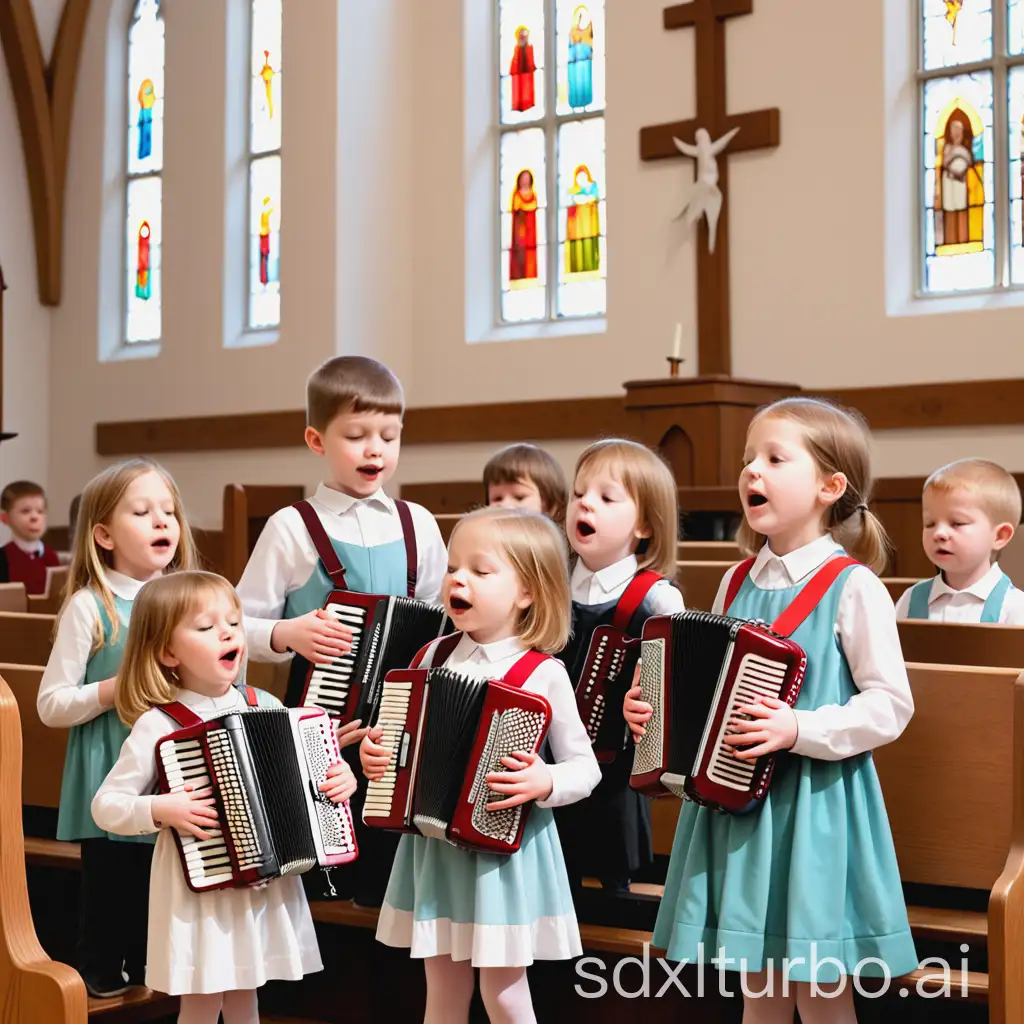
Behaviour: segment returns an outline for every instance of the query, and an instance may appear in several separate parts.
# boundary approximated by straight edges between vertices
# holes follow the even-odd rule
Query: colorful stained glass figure
[[[585,108],[593,102],[593,77],[594,31],[593,22],[588,7],[581,4],[573,11],[573,19],[569,37],[568,76],[568,105],[574,109]]]
[[[516,30],[516,43],[509,71],[512,90],[512,109],[518,112],[527,112],[535,106],[535,83],[536,65],[533,46],[530,42],[530,30],[524,25],[520,25]]]
[[[545,115],[545,61],[547,0],[499,0],[497,26],[499,92],[500,100],[500,116],[502,124],[518,124],[538,120]]]
[[[259,250],[260,258],[259,275],[260,283],[265,286],[270,282],[270,236],[271,232],[270,219],[274,209],[269,196],[264,196],[263,201],[263,208],[260,214],[259,241]]]
[[[143,81],[138,94],[139,110],[137,126],[138,130],[138,158],[141,162],[152,154],[152,130],[153,108],[155,101],[155,88],[152,80],[148,78]]]
[[[922,0],[924,69],[928,70],[990,59],[993,52],[993,19],[992,0]]]
[[[251,84],[249,149],[252,154],[264,154],[281,149],[282,129],[281,117],[283,103],[282,99],[284,79],[282,56],[282,11],[281,0],[251,0],[250,67]]]
[[[571,275],[598,271],[600,267],[599,240],[600,236],[599,195],[597,186],[586,164],[581,164],[575,169],[573,186],[570,190],[570,204],[566,211],[565,273],[567,278]]]
[[[511,200],[511,234],[509,254],[509,270],[510,288],[534,287],[539,286],[537,258],[537,215],[538,203],[533,172],[525,167],[518,175],[516,187]]]
[[[159,174],[128,178],[125,235],[126,258],[125,275],[126,297],[125,339],[129,343],[158,341],[161,335],[161,264],[162,182]]]
[[[150,299],[151,295],[150,264],[150,241],[151,231],[149,223],[144,220],[141,224],[138,231],[135,296],[145,301]]]
[[[248,326],[253,329],[263,329],[280,324],[281,180],[281,156],[276,154],[254,160],[250,166],[250,227],[251,243]]]
[[[934,202],[936,250],[938,255],[954,255],[960,253],[984,250],[984,234],[983,215],[985,200],[984,165],[982,138],[984,130],[977,113],[969,103],[958,98],[952,108],[944,111],[936,128],[935,198]]]
[[[501,318],[509,323],[545,319],[548,313],[547,274],[548,268],[546,139],[543,128],[534,127],[503,133],[500,138],[499,194],[501,198]]]
[[[269,62],[270,50],[264,50],[264,63],[260,72],[260,76],[264,83],[268,117],[269,119],[273,119],[274,114],[273,103],[273,83],[274,71]]]

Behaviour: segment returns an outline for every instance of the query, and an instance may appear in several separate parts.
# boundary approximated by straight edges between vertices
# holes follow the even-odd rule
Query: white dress
[[[311,916],[300,877],[276,878],[263,888],[229,888],[198,894],[188,888],[172,834],[164,827],[157,840],[151,870],[146,982],[151,989],[174,995],[256,989],[270,980],[296,980],[323,967]],[[179,728],[164,712],[154,708],[139,718],[122,748],[120,757],[94,798],[91,811],[98,824],[106,830],[125,835],[155,832],[150,808],[157,779],[155,753],[157,741]],[[187,690],[179,690],[176,698],[205,720],[247,706],[239,690],[233,689],[222,698],[208,698]],[[274,697],[260,692],[260,705],[278,704]]]

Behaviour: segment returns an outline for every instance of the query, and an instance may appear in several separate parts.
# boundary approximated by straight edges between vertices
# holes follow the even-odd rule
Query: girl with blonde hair
[[[223,1014],[224,1024],[258,1024],[257,989],[270,980],[297,980],[322,967],[310,912],[299,876],[274,877],[264,885],[217,889],[197,893],[189,888],[170,828],[206,841],[218,822],[211,791],[191,788],[156,796],[158,741],[179,728],[166,707],[176,701],[202,720],[248,711],[251,706],[280,707],[273,695],[237,684],[244,663],[245,639],[240,601],[230,583],[215,574],[192,571],[155,579],[141,589],[131,621],[125,654],[117,680],[117,709],[131,730],[115,764],[92,801],[92,812],[99,826],[119,835],[158,834],[152,865],[146,981],[150,988],[181,997],[179,1024],[216,1024]],[[330,768],[320,788],[333,802],[343,802],[355,789],[355,777],[341,761]]]
[[[193,567],[196,554],[177,488],[166,470],[150,460],[134,459],[108,467],[86,485],[79,503],[66,597],[58,619],[54,644],[37,694],[38,715],[46,726],[69,729],[58,817],[57,839],[80,843],[82,860],[81,908],[76,963],[92,996],[112,997],[143,981],[146,947],[146,900],[153,839],[145,835],[114,836],[95,824],[89,809],[94,794],[117,758],[128,731],[115,712],[115,678],[122,656],[134,599],[145,582],[173,570]]]
[[[801,397],[780,401],[759,412],[749,426],[739,488],[746,521],[739,540],[753,557],[726,572],[712,610],[738,618],[772,623],[800,597],[803,619],[791,635],[807,656],[806,672],[795,708],[769,697],[739,708],[726,741],[743,762],[783,750],[764,801],[749,814],[731,816],[686,801],[680,814],[653,941],[674,961],[697,957],[699,948],[714,949],[728,969],[743,971],[744,1024],[791,1022],[796,1009],[803,1024],[852,1024],[856,1019],[849,974],[900,976],[918,968],[887,814],[871,751],[898,738],[914,711],[891,599],[876,573],[885,562],[885,531],[868,507],[871,484],[868,431],[858,415],[821,400]],[[652,712],[635,687],[623,708],[634,734],[641,737]]]
[[[466,1024],[475,985],[474,968],[480,967],[481,996],[492,1023],[532,1024],[535,1020],[525,968],[538,959],[571,959],[581,954],[581,940],[551,809],[587,797],[600,776],[564,667],[550,655],[564,646],[570,624],[565,540],[553,522],[537,513],[488,507],[463,517],[452,532],[442,598],[459,632],[429,644],[413,662],[424,667],[444,666],[468,677],[500,679],[546,697],[553,714],[546,741],[552,764],[526,752],[502,759],[508,771],[489,774],[485,782],[500,798],[487,806],[495,810],[535,801],[518,852],[503,856],[460,849],[440,839],[402,835],[378,924],[377,938],[386,945],[409,948],[412,957],[424,958],[427,983],[426,1024]],[[383,777],[390,751],[379,743],[383,732],[378,726],[365,737],[359,750],[364,772],[370,780]]]
[[[684,611],[683,595],[671,583],[676,571],[678,520],[676,483],[667,465],[656,453],[634,441],[610,438],[590,445],[578,459],[567,515],[566,531],[576,559],[571,578],[572,640],[558,656],[566,666],[574,686],[579,686],[596,628],[615,624],[634,639],[640,638],[647,617]],[[634,752],[623,720],[614,760],[601,762],[602,781],[588,799],[558,811],[556,818],[571,882],[578,894],[584,877],[597,877],[605,890],[626,891],[634,874],[653,860],[652,826],[648,799],[629,786]],[[633,667],[624,663],[621,688],[612,697],[607,714],[617,716]]]

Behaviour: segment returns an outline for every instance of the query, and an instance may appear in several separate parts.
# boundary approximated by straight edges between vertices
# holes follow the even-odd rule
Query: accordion
[[[365,725],[372,721],[378,707],[382,681],[389,670],[407,668],[418,651],[434,639],[452,632],[453,626],[442,606],[407,597],[358,594],[350,591],[339,590],[331,593],[324,608],[336,621],[352,629],[352,649],[329,663],[309,666],[300,703],[324,708],[340,726],[358,718]]]
[[[382,780],[368,782],[362,820],[368,825],[403,832],[415,832],[479,852],[511,854],[518,850],[529,811],[529,804],[489,812],[486,805],[506,798],[491,791],[484,780],[489,773],[508,771],[500,759],[516,751],[539,752],[551,720],[551,707],[544,697],[498,681],[469,679],[445,668],[394,670],[384,680],[377,724],[384,728],[381,744],[390,747],[392,757]]]
[[[204,721],[198,719],[157,742],[158,790],[162,793],[178,792],[186,786],[211,790],[219,820],[205,841],[173,829],[187,884],[195,892],[263,884],[276,877],[299,874],[315,867],[345,864],[358,856],[349,804],[333,804],[318,788],[332,765],[341,760],[331,720],[322,709],[255,708]],[[176,721],[183,722],[173,704],[164,708]]]
[[[594,630],[583,669],[575,690],[578,711],[592,743],[595,757],[601,763],[612,762],[623,749],[627,739],[628,729],[622,715],[623,700],[629,688],[640,651],[640,640],[631,638],[625,632],[612,626],[602,625]]]
[[[635,748],[631,787],[653,797],[668,793],[735,814],[747,813],[761,803],[770,783],[776,756],[768,754],[750,762],[738,759],[722,739],[731,733],[730,720],[750,716],[738,715],[737,708],[771,696],[792,705],[798,697],[807,661],[801,646],[759,623],[703,612],[687,612],[648,619],[643,630],[639,684],[643,699],[653,707],[653,714]]]

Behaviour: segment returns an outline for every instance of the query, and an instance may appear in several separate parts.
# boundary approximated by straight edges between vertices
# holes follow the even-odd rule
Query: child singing
[[[775,403],[757,414],[749,427],[739,488],[746,519],[738,540],[754,558],[728,570],[716,598],[714,612],[772,623],[831,560],[849,555],[861,563],[844,566],[792,636],[807,655],[807,669],[795,709],[771,697],[741,708],[726,741],[743,761],[782,751],[764,802],[747,816],[725,814],[683,802],[653,941],[673,960],[697,959],[701,942],[707,955],[728,958],[724,969],[744,970],[744,1024],[791,1022],[796,1008],[803,1024],[851,1024],[856,1020],[849,974],[879,974],[878,957],[895,977],[917,968],[891,832],[871,750],[898,738],[912,715],[913,703],[890,597],[875,572],[885,561],[884,529],[867,507],[871,481],[868,431],[854,415],[818,399],[794,398]],[[628,695],[623,709],[637,737],[652,712],[636,687]]]
[[[386,945],[410,948],[411,956],[424,959],[427,983],[426,1024],[456,1024],[467,1021],[475,983],[474,968],[479,967],[482,998],[492,1024],[532,1024],[535,1020],[525,968],[537,959],[571,959],[581,954],[580,936],[551,808],[583,799],[601,778],[564,667],[552,657],[537,658],[536,653],[562,649],[570,626],[565,540],[552,521],[534,513],[484,508],[461,519],[452,534],[441,596],[460,633],[453,645],[446,637],[425,648],[422,667],[441,665],[473,678],[511,679],[547,699],[553,711],[547,738],[552,764],[529,752],[502,759],[509,771],[486,776],[491,789],[505,798],[487,805],[495,810],[534,801],[518,852],[506,856],[468,851],[437,839],[405,834],[400,841],[376,935]],[[375,727],[361,743],[361,761],[368,779],[381,779],[388,762],[388,749],[378,744],[382,731]]]
[[[161,707],[178,701],[203,720],[248,709],[247,697],[236,684],[246,650],[240,601],[229,583],[218,575],[184,571],[146,585],[137,599],[122,667],[117,680],[117,711],[132,728],[116,763],[92,801],[92,813],[101,828],[125,835],[159,834],[152,864],[146,981],[150,988],[181,997],[179,1024],[216,1024],[222,1012],[224,1024],[258,1024],[257,989],[270,980],[295,980],[322,968],[315,932],[300,877],[276,877],[264,886],[219,889],[197,894],[189,888],[170,827],[205,842],[218,825],[210,789],[153,795],[157,783],[156,744],[179,726]],[[328,779],[319,787],[337,804],[355,791],[355,779],[348,766],[341,762],[328,769]],[[274,696],[253,690],[260,707],[281,706]]]

